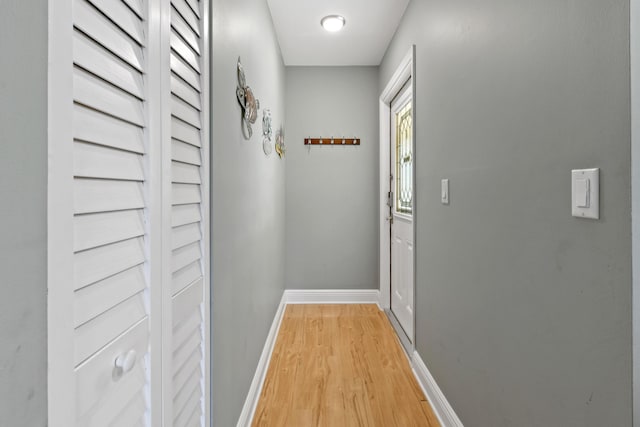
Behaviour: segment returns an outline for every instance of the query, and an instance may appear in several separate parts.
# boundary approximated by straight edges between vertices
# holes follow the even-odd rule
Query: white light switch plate
[[[599,219],[599,168],[592,169],[572,170],[572,215],[575,217],[595,219]]]
[[[449,203],[449,180],[447,179],[442,179],[441,184],[441,200],[442,204],[448,205]]]

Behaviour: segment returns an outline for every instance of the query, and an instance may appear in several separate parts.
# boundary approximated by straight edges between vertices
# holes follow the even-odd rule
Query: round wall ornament
[[[263,127],[263,150],[266,156],[271,154],[273,149],[272,142],[272,122],[271,113],[269,109],[265,109],[263,112],[263,119],[262,123]]]
[[[248,140],[251,138],[253,132],[251,125],[256,122],[258,109],[260,108],[259,100],[256,99],[250,87],[246,83],[245,73],[239,56],[237,66],[238,85],[236,90],[237,98],[242,110],[242,129],[244,138]]]
[[[286,150],[286,148],[284,142],[284,134],[282,129],[279,129],[276,134],[275,146],[275,150],[277,154],[278,154],[280,158],[284,158]]]

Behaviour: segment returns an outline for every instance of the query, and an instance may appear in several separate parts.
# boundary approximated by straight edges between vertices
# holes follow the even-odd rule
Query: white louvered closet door
[[[148,205],[145,193],[149,174],[145,166],[145,132],[146,122],[145,99],[145,48],[147,43],[144,10],[140,1],[73,0],[73,114],[74,262],[74,359],[76,382],[76,426],[145,426],[148,406],[145,394],[149,383],[145,361],[148,357],[150,328],[147,296],[150,286],[146,272],[149,259],[145,243],[145,209]],[[123,369],[113,368],[118,356],[129,361]]]
[[[206,50],[208,4],[195,0],[49,0],[49,158],[48,251],[49,423],[51,427],[209,426],[208,341],[209,332],[208,217],[208,68]]]
[[[172,335],[171,368],[164,382],[171,384],[171,408],[167,408],[165,415],[175,427],[187,427],[200,426],[205,418],[205,366],[202,362],[204,354],[206,330],[204,319],[205,284],[207,248],[202,237],[209,233],[203,217],[208,197],[203,181],[208,174],[203,160],[208,157],[204,124],[206,119],[203,107],[207,100],[204,89],[203,34],[204,30],[203,5],[199,0],[170,0],[170,81],[166,91],[170,91],[171,155],[171,189],[170,193],[171,213],[170,233],[171,249],[171,277],[170,298]]]

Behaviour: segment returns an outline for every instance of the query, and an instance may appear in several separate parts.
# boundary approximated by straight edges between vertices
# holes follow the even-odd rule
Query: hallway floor
[[[284,315],[252,426],[295,427],[318,426],[336,427],[361,426],[399,427],[420,426],[437,427],[439,423],[423,393],[414,377],[408,361],[385,314],[375,305],[289,305]]]

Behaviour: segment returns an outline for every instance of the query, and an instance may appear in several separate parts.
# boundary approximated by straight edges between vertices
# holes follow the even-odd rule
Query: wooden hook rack
[[[322,137],[318,138],[305,138],[304,145],[355,145],[360,146],[361,142],[359,138],[333,138],[335,137],[325,138]]]

